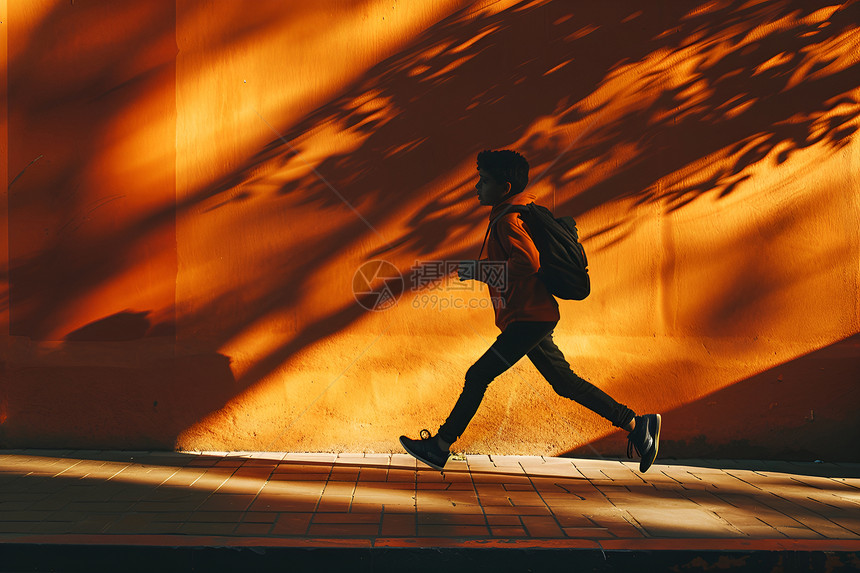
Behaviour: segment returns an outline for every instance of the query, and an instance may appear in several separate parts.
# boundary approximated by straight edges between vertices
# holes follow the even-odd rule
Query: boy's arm
[[[508,255],[508,278],[514,280],[536,274],[540,267],[540,258],[538,250],[520,218],[515,212],[502,218],[498,226],[500,240],[505,251]]]

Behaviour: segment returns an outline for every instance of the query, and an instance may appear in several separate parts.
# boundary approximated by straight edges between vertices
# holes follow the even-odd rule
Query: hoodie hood
[[[524,191],[512,196],[493,207],[489,217],[491,221],[507,210],[510,205],[525,205],[534,201],[536,197],[533,192]]]

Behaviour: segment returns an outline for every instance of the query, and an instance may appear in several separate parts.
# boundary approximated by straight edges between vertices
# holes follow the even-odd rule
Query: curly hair
[[[522,192],[528,184],[529,176],[529,165],[527,160],[517,152],[510,150],[484,150],[477,154],[477,168],[488,172],[498,183],[511,183],[511,195]]]

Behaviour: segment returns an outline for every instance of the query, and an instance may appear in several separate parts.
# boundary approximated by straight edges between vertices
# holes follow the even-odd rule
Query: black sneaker
[[[661,418],[660,414],[649,414],[635,417],[635,428],[628,436],[628,450],[627,454],[629,458],[633,457],[632,453],[634,448],[641,458],[640,465],[640,472],[644,473],[649,469],[656,458],[658,452],[661,423]]]
[[[421,440],[414,440],[402,435],[399,439],[401,444],[408,453],[420,461],[435,469],[442,471],[449,458],[450,453],[441,449],[438,444],[435,436],[431,436],[429,431],[425,429],[420,432]]]

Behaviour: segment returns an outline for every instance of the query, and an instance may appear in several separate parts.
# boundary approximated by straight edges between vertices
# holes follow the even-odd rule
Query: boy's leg
[[[555,344],[550,333],[529,352],[528,356],[537,369],[551,385],[557,394],[575,401],[605,418],[617,427],[624,428],[634,419],[635,413],[625,405],[619,403],[599,388],[575,374],[559,348]]]
[[[451,413],[443,425],[439,429],[437,436],[448,444],[455,442],[465,430],[478,408],[490,382],[508,369],[525,355],[551,332],[555,326],[555,322],[514,322],[509,325],[497,338],[490,348],[467,371],[463,390]]]
[[[619,403],[597,387],[576,375],[572,370],[549,334],[527,354],[530,359],[559,395],[572,399],[602,416],[618,427],[628,430],[628,456],[632,458],[632,451],[634,447],[641,457],[640,469],[643,473],[649,469],[657,456],[659,445],[661,418],[660,414],[650,414],[638,416],[626,406]],[[636,426],[631,431],[632,421]]]

